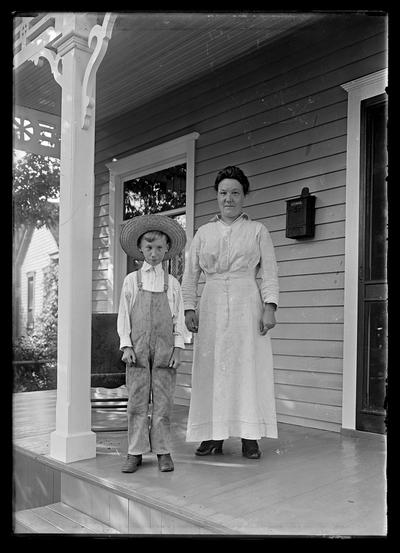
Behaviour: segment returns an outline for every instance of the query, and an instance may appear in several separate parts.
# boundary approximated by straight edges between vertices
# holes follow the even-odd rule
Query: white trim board
[[[341,85],[348,93],[347,129],[346,188],[346,223],[345,246],[345,279],[344,302],[344,338],[343,361],[342,427],[344,428],[356,430],[357,346],[358,312],[358,279],[359,257],[360,163],[360,125],[361,101],[382,94],[387,86],[388,73],[385,69]]]
[[[124,274],[123,268],[126,267],[126,255],[122,250],[119,244],[119,225],[122,221],[122,185],[123,181],[163,169],[169,166],[181,163],[186,163],[186,218],[187,250],[190,245],[194,232],[194,176],[195,154],[195,142],[200,135],[194,132],[112,162],[106,165],[110,172],[109,189],[109,227],[110,243],[108,277],[109,282],[108,307],[108,312],[117,312]]]

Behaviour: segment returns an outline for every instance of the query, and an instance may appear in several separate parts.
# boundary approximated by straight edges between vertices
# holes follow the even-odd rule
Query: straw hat
[[[121,246],[127,255],[137,260],[144,260],[144,257],[138,246],[138,239],[145,233],[149,231],[159,231],[164,233],[170,238],[170,249],[165,253],[164,261],[176,256],[182,251],[186,243],[186,235],[184,230],[181,225],[171,218],[167,216],[158,214],[150,214],[131,218],[122,228],[120,236],[120,242]]]

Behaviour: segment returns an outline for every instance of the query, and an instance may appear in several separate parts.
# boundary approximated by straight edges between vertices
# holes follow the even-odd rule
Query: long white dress
[[[263,224],[252,220],[244,212],[233,224],[227,225],[218,216],[199,228],[192,242],[186,263],[182,286],[182,292],[185,309],[199,309],[199,331],[194,336],[194,349],[192,379],[192,389],[186,441],[221,440],[232,436],[250,439],[259,439],[263,436],[277,438],[272,349],[269,333],[265,336],[260,336],[259,325],[263,310],[263,301],[278,304],[279,293],[276,260],[270,234]],[[198,278],[203,270],[206,281],[197,307]],[[262,278],[259,287],[256,280],[257,273]]]

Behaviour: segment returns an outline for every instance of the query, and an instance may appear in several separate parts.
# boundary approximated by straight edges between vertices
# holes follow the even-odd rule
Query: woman
[[[191,398],[186,441],[202,441],[195,454],[204,455],[222,452],[223,440],[232,436],[241,437],[243,456],[257,460],[261,454],[257,440],[264,436],[277,439],[272,352],[268,331],[276,325],[275,313],[278,303],[278,289],[277,268],[273,246],[269,233],[263,224],[250,219],[243,211],[244,200],[249,190],[249,180],[238,167],[229,166],[218,173],[215,183],[220,214],[198,229],[190,248],[182,284],[186,327],[195,334]],[[205,274],[206,281],[197,311],[197,285],[201,271]],[[257,286],[256,278],[258,271],[261,278],[261,287]]]

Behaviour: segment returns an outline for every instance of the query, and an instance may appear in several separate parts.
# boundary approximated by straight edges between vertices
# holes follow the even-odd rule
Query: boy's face
[[[167,240],[165,236],[161,237],[162,238],[157,238],[150,242],[145,238],[143,237],[140,244],[140,248],[144,256],[146,262],[153,266],[155,266],[160,263],[161,263],[165,255],[168,250]]]

